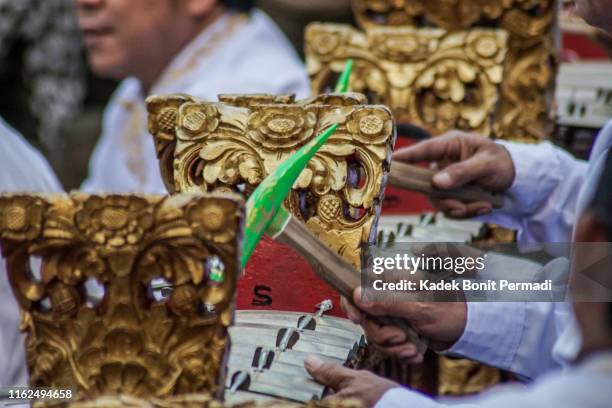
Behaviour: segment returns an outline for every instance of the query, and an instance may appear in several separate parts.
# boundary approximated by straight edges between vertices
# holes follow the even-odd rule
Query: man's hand
[[[403,330],[395,326],[382,326],[367,318],[367,315],[378,316],[395,316],[405,319],[420,334],[430,339],[432,348],[440,350],[448,348],[460,338],[465,328],[467,320],[467,308],[465,302],[461,301],[453,302],[421,302],[413,301],[365,302],[362,298],[361,288],[357,288],[353,294],[354,306],[342,298],[342,307],[353,322],[362,326],[369,342],[375,345],[387,354],[403,359],[410,363],[419,363],[423,361],[423,354],[419,352],[417,346],[408,340]]]
[[[306,369],[316,381],[332,389],[335,393],[328,398],[357,399],[363,402],[366,407],[373,407],[387,390],[400,386],[398,384],[367,371],[350,369],[334,363],[326,362],[315,356],[308,356],[305,361],[304,365]]]
[[[473,183],[493,192],[502,192],[510,188],[514,180],[515,174],[514,165],[510,155],[506,149],[488,138],[455,130],[439,136],[396,151],[393,155],[393,159],[413,163],[424,161],[434,162],[441,170],[434,175],[433,182],[434,186],[441,189],[448,189],[462,186],[468,183]],[[486,214],[492,210],[492,203],[481,201],[466,203],[453,199],[432,199],[432,204],[452,218],[463,218]]]

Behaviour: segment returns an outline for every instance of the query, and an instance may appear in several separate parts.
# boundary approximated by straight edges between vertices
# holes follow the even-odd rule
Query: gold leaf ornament
[[[355,112],[351,114],[347,121],[347,129],[358,137],[362,143],[379,143],[383,142],[390,137],[393,131],[393,124],[392,119],[387,111],[376,109],[368,109],[366,108]]]
[[[82,210],[78,211],[75,216],[76,226],[93,242],[101,246],[114,247],[120,247],[134,245],[140,242],[145,232],[152,227],[153,215],[147,202],[143,199],[131,199],[121,196],[112,196],[106,200],[93,196],[84,202]]]
[[[195,392],[207,392],[216,395],[223,380],[222,363],[228,342],[227,326],[232,323],[243,207],[243,201],[235,195],[204,194],[167,196],[112,195],[100,196],[75,193],[71,195],[7,195],[0,197],[1,214],[24,215],[11,223],[0,218],[0,245],[6,258],[10,284],[23,316],[22,329],[27,332],[26,353],[31,386],[74,390],[76,399],[92,399],[102,395],[123,394],[148,398]],[[163,278],[176,288],[168,301],[158,301],[151,292],[152,280]],[[205,275],[205,265],[213,257],[224,264],[223,282],[210,282]],[[36,279],[30,256],[41,257],[40,277]],[[203,305],[214,305],[214,313],[205,312]],[[195,352],[199,355],[198,365],[191,361]]]
[[[281,150],[287,150],[303,144],[313,136],[317,118],[315,114],[300,107],[294,106],[277,107],[275,106],[263,106],[255,108],[255,111],[248,117],[248,125],[251,130],[249,133],[251,138],[259,145],[268,149]]]
[[[204,138],[214,132],[218,127],[220,123],[220,113],[214,105],[206,103],[187,103],[181,106],[180,118],[181,118],[179,131],[177,135],[180,139],[191,140],[198,140]]]
[[[42,215],[45,209],[43,202],[35,197],[20,197],[16,200],[10,200],[3,196],[0,196],[0,235],[3,239],[14,240],[34,239],[41,233],[42,227]]]

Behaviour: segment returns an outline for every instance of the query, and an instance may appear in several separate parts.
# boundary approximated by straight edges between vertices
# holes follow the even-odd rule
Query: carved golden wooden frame
[[[457,128],[499,138],[529,141],[547,139],[553,130],[555,121],[552,103],[557,65],[557,52],[554,34],[556,24],[556,2],[552,0],[353,0],[354,11],[363,31],[342,25],[314,23],[306,30],[306,57],[314,94],[323,92],[342,69],[347,58],[353,58],[355,66],[351,89],[369,94],[371,102],[389,105],[399,121],[409,121],[438,133]]]
[[[315,156],[297,181],[286,203],[287,208],[327,244],[356,266],[360,266],[361,246],[375,241],[374,226],[379,213],[395,135],[391,112],[383,106],[363,105],[365,97],[359,94],[330,94],[295,102],[290,96],[237,95],[220,97],[225,103],[202,102],[182,94],[148,98],[149,129],[155,140],[162,176],[169,192],[214,191],[238,191],[247,195],[279,164],[330,124],[337,122],[341,125],[336,132]]]
[[[243,201],[239,196],[212,194],[178,195],[173,197],[120,195],[97,196],[76,193],[69,195],[0,195],[0,240],[7,265],[9,281],[22,313],[22,330],[27,332],[26,347],[31,386],[73,390],[75,398],[91,399],[104,395],[126,395],[149,398],[196,392],[217,394],[224,383],[224,367],[228,341],[227,327],[233,322],[234,300],[243,214]],[[175,286],[167,302],[156,301],[151,292],[151,281],[161,277]],[[211,260],[224,267],[223,281],[212,282],[206,273]],[[41,268],[32,266],[31,257],[41,258]]]

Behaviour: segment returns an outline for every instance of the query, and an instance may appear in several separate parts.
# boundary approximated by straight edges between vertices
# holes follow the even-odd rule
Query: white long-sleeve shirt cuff
[[[570,239],[575,216],[577,197],[586,175],[587,163],[576,159],[567,152],[548,142],[543,142],[536,145],[523,144],[505,141],[496,141],[507,149],[513,161],[515,169],[515,178],[511,187],[505,194],[505,202],[503,208],[481,217],[477,217],[480,221],[493,223],[519,231],[518,243],[543,242],[564,242]]]
[[[504,146],[510,155],[515,169],[515,178],[510,188],[504,195],[504,207],[487,215],[476,218],[481,221],[494,223],[515,230],[521,230],[524,226],[525,218],[541,207],[557,186],[560,180],[560,166],[555,147],[546,141],[537,145],[518,143],[502,140],[496,140],[498,144]]]
[[[521,214],[530,214],[542,206],[561,180],[562,176],[559,171],[560,166],[559,149],[549,142],[543,142],[537,145],[498,140],[497,143],[505,147],[512,159],[515,169],[515,178],[512,185],[506,194],[507,202],[503,210]]]
[[[466,357],[496,367],[507,370],[511,368],[518,350],[525,325],[525,304],[521,302],[467,302],[467,321],[465,329],[461,337],[445,354]]]

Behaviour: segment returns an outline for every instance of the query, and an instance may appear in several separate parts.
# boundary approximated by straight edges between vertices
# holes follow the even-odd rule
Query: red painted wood
[[[574,52],[577,57],[577,60],[587,59],[597,59],[604,60],[608,59],[608,55],[603,47],[594,40],[583,34],[564,33],[562,39],[562,46],[563,50],[562,54],[567,54],[569,60],[576,60],[576,58],[572,58],[568,55]]]
[[[328,314],[336,316],[345,316],[340,307],[340,299],[338,294],[328,285],[318,277],[310,265],[295,251],[289,247],[275,242],[266,236],[262,240],[254,252],[246,268],[245,274],[238,282],[237,309],[279,310],[303,312],[314,312],[316,304],[326,299],[331,299],[334,307]],[[389,187],[386,191],[386,202],[383,206],[382,214],[407,214],[421,212],[431,208],[428,203],[426,197],[418,193],[408,192]],[[398,138],[397,147],[401,147],[410,143],[409,139],[403,138]],[[268,300],[272,300],[270,304],[265,304]]]
[[[310,265],[295,251],[290,247],[276,242],[265,236],[255,250],[246,268],[245,274],[239,281],[238,287],[237,304],[237,309],[282,310],[287,311],[314,312],[316,304],[326,299],[331,299],[334,306],[328,314],[336,316],[344,316],[340,306],[340,297],[334,290],[318,277]],[[266,305],[258,305],[257,302],[267,299],[256,295],[256,287],[259,293],[269,296],[272,302]]]

